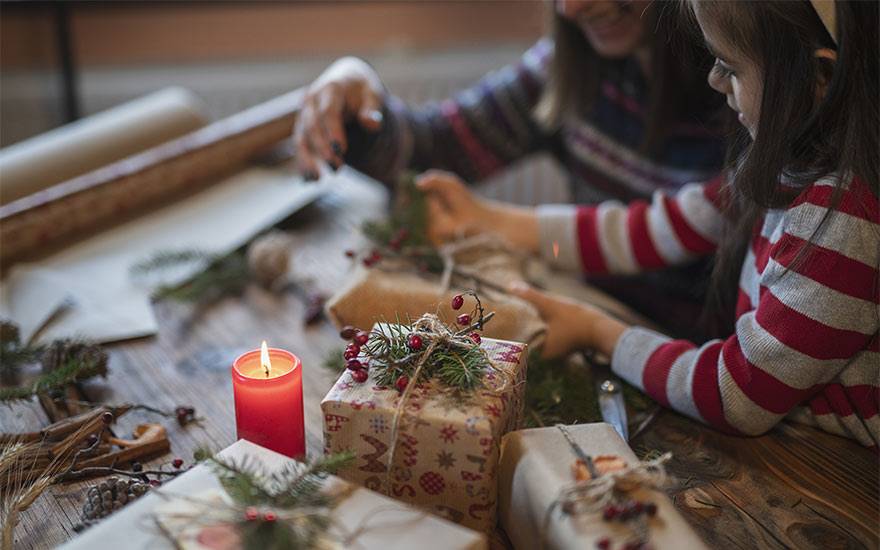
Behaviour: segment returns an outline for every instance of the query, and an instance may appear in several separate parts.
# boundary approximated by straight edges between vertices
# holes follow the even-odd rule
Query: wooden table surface
[[[678,481],[668,492],[682,513],[711,548],[823,548],[878,547],[878,462],[874,455],[856,443],[802,426],[783,424],[761,438],[740,438],[723,435],[670,411],[663,411],[654,423],[632,443],[632,447],[674,452],[670,467]],[[302,321],[305,304],[296,294],[277,296],[258,288],[249,288],[242,298],[226,298],[193,320],[187,307],[167,302],[154,305],[161,329],[157,336],[110,345],[110,377],[84,385],[83,392],[91,399],[111,403],[135,402],[170,410],[179,405],[193,405],[204,422],[181,428],[174,422],[135,410],[120,419],[115,432],[125,435],[139,422],[161,422],[168,428],[173,452],[147,465],[165,465],[178,456],[190,462],[194,449],[205,446],[218,451],[236,440],[229,368],[234,357],[267,339],[271,345],[292,350],[303,359],[305,408],[308,454],[320,454],[322,447],[322,420],[319,404],[336,376],[320,366],[329,352],[342,346],[336,330],[329,322],[305,328]],[[310,279],[315,287],[329,294],[345,279],[349,263],[342,251],[360,243],[356,228],[362,220],[381,216],[385,205],[384,190],[351,176],[325,197],[284,223],[298,239],[294,259],[295,277]],[[50,548],[73,537],[87,482],[53,487],[26,512],[16,532],[16,548]],[[0,431],[36,430],[48,421],[37,403],[0,408]]]

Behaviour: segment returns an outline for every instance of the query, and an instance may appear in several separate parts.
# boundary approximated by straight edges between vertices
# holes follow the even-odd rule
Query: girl
[[[726,431],[761,435],[785,417],[815,424],[831,432],[852,437],[876,451],[880,434],[880,350],[878,344],[878,264],[880,260],[880,208],[878,204],[878,127],[878,3],[835,0],[741,2],[691,0],[689,5],[716,60],[708,83],[725,97],[742,126],[742,137],[733,144],[726,180],[687,186],[673,196],[657,192],[651,203],[604,203],[594,207],[548,206],[529,211],[475,199],[453,176],[433,173],[419,183],[431,196],[431,230],[436,238],[447,238],[464,227],[472,231],[498,230],[514,244],[540,253],[560,266],[592,272],[626,273],[672,265],[717,252],[712,282],[715,310],[730,311],[736,327],[728,338],[698,345],[637,327],[628,327],[595,309],[516,285],[511,290],[536,305],[549,323],[546,353],[556,356],[586,346],[612,356],[612,370],[663,404]]]

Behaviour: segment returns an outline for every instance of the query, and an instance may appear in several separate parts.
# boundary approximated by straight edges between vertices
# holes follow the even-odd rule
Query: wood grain
[[[876,456],[857,444],[807,427],[783,424],[763,437],[743,438],[724,435],[672,412],[666,411],[631,445],[638,450],[672,451],[675,455],[670,467],[679,482],[668,491],[679,509],[711,548],[877,548],[878,485]],[[322,451],[322,421],[319,404],[335,377],[320,366],[327,352],[342,347],[335,329],[327,323],[307,328],[301,321],[306,306],[293,294],[277,296],[258,288],[249,288],[242,297],[222,300],[192,322],[186,307],[163,302],[155,305],[161,330],[158,336],[110,346],[110,373],[106,382],[88,383],[82,388],[89,397],[111,403],[140,402],[167,409],[191,404],[204,419],[200,424],[184,427],[142,411],[131,411],[122,418],[115,432],[124,438],[137,423],[160,421],[168,428],[172,452],[144,466],[166,466],[176,455],[189,461],[195,449],[206,446],[217,451],[236,440],[229,369],[235,355],[257,346],[262,339],[298,354],[303,362],[307,454],[314,456]],[[331,292],[345,279],[349,264],[342,251],[358,245],[357,227],[363,219],[380,216],[386,203],[384,190],[349,176],[330,194],[283,224],[295,237],[293,264],[296,278],[310,282],[318,290]],[[86,484],[72,483],[50,489],[23,518],[17,533],[17,549],[46,548],[63,542],[72,536]],[[0,429],[38,430],[47,420],[37,405],[19,405],[0,414]]]

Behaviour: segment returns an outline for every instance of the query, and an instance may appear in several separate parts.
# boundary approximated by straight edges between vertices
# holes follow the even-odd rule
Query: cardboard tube
[[[175,87],[162,90],[15,144],[0,151],[0,206],[96,169],[197,129],[208,122],[202,102],[190,91]]]

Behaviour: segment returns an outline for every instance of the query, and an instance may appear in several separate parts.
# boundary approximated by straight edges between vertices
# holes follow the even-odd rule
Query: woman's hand
[[[334,62],[308,87],[293,129],[293,139],[296,150],[295,167],[308,181],[319,178],[319,165],[322,160],[335,169],[342,165],[347,143],[344,127],[349,120],[356,119],[363,128],[370,131],[377,131],[381,128],[384,87],[377,73],[363,60],[353,57],[345,57]]]
[[[546,358],[562,357],[581,349],[595,349],[610,358],[622,333],[627,329],[626,325],[593,306],[534,289],[525,282],[518,281],[511,284],[508,289],[512,294],[533,304],[537,309],[547,325],[547,332],[541,355]]]
[[[465,185],[460,178],[451,173],[435,170],[421,174],[415,185],[427,194],[428,222],[428,236],[433,243],[438,244],[463,236],[489,232],[497,234],[506,240],[512,245],[530,252],[536,252],[538,245],[538,234],[537,219],[533,209],[504,204],[477,197]]]

